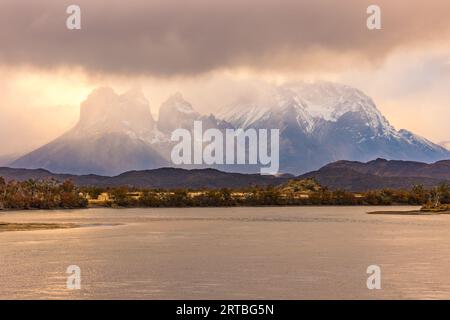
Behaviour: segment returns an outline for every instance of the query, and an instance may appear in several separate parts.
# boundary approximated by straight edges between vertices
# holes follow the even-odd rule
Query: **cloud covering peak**
[[[25,64],[46,68],[73,66],[81,67],[90,72],[113,74],[140,74],[157,76],[194,75],[219,69],[238,68],[277,70],[335,69],[347,67],[356,63],[376,63],[398,47],[414,45],[448,36],[450,28],[450,2],[446,0],[416,0],[376,1],[382,10],[382,30],[370,31],[366,28],[367,8],[372,2],[362,0],[319,0],[315,1],[295,0],[229,0],[225,1],[195,0],[181,2],[177,0],[133,0],[125,2],[114,0],[80,0],[76,2],[81,8],[82,30],[69,30],[65,27],[66,9],[71,3],[67,1],[42,0],[38,1],[4,0],[0,4],[0,64],[9,65]]]

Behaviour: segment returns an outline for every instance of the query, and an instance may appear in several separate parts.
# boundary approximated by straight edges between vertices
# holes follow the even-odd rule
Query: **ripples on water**
[[[377,216],[364,214],[374,208],[362,207],[272,207],[264,208],[116,209],[102,209],[0,213],[0,222],[19,222],[76,223],[85,227],[75,229],[45,230],[25,232],[0,232],[0,298],[103,299],[258,299],[348,299],[419,298],[423,299],[450,298],[450,280],[448,276],[450,247],[450,216]],[[82,290],[67,290],[65,269],[70,265],[79,265],[82,273]],[[373,264],[380,265],[382,272],[382,290],[370,290],[366,289],[367,267]],[[407,211],[412,208],[387,208]]]

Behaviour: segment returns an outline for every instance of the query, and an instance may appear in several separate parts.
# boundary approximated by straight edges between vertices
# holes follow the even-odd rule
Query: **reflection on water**
[[[450,216],[377,216],[364,214],[374,208],[360,207],[272,207],[266,208],[124,209],[102,209],[0,213],[1,222],[33,222],[78,223],[88,227],[68,229],[0,233],[0,298],[101,299],[178,299],[316,299],[341,299],[419,298],[423,299],[450,298],[450,277],[446,274],[450,268]],[[373,264],[381,266],[382,275],[382,290],[368,290],[366,268]],[[68,265],[76,265],[81,267],[81,290],[67,290],[66,285]]]

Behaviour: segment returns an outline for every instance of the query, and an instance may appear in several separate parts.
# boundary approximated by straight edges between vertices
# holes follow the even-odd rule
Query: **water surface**
[[[98,209],[55,211],[25,211],[0,213],[0,222],[81,223],[85,228],[7,232],[0,233],[0,299],[66,299],[339,299],[385,299],[389,298],[424,299],[450,298],[450,216],[402,216],[368,215],[364,213],[375,209],[368,207],[269,207],[265,208],[193,208],[171,209]],[[382,290],[368,290],[366,286],[368,265],[380,265],[382,272]],[[67,290],[66,284],[68,265],[79,265],[82,273],[81,290]],[[407,210],[415,207],[379,207],[375,210],[393,209]]]

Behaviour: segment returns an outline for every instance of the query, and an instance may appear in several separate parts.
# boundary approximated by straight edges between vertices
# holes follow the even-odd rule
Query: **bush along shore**
[[[15,181],[6,181],[0,176],[0,209],[4,210],[13,209],[17,210],[26,209],[57,209],[86,208],[88,205],[88,200],[82,194],[78,188],[70,181],[59,182],[55,180],[29,180],[21,182]]]
[[[0,209],[53,209],[99,207],[210,207],[233,206],[268,206],[323,205],[426,205],[443,204],[450,203],[449,185],[445,184],[433,189],[427,189],[420,185],[413,186],[410,190],[401,190],[385,189],[358,193],[341,190],[330,190],[320,185],[313,179],[306,179],[302,180],[294,179],[285,184],[278,186],[261,187],[255,186],[242,189],[195,190],[183,189],[170,190],[158,189],[143,189],[128,187],[103,188],[99,187],[77,187],[70,181],[59,182],[55,180],[45,180],[41,181],[29,180],[21,182],[12,181],[6,182],[0,176]]]
[[[82,191],[86,196],[91,206],[121,207],[188,207],[253,206],[324,205],[422,205],[430,201],[433,196],[434,190],[429,190],[419,185],[413,187],[409,190],[393,190],[389,189],[377,190],[361,193],[348,192],[343,190],[336,190],[332,191],[320,185],[313,179],[292,180],[283,185],[260,188],[256,186],[237,190],[228,189],[210,190],[191,190],[181,189],[177,190],[149,189],[140,189],[123,187],[117,188],[82,188]],[[444,184],[438,188],[442,203],[449,203],[449,186]]]

